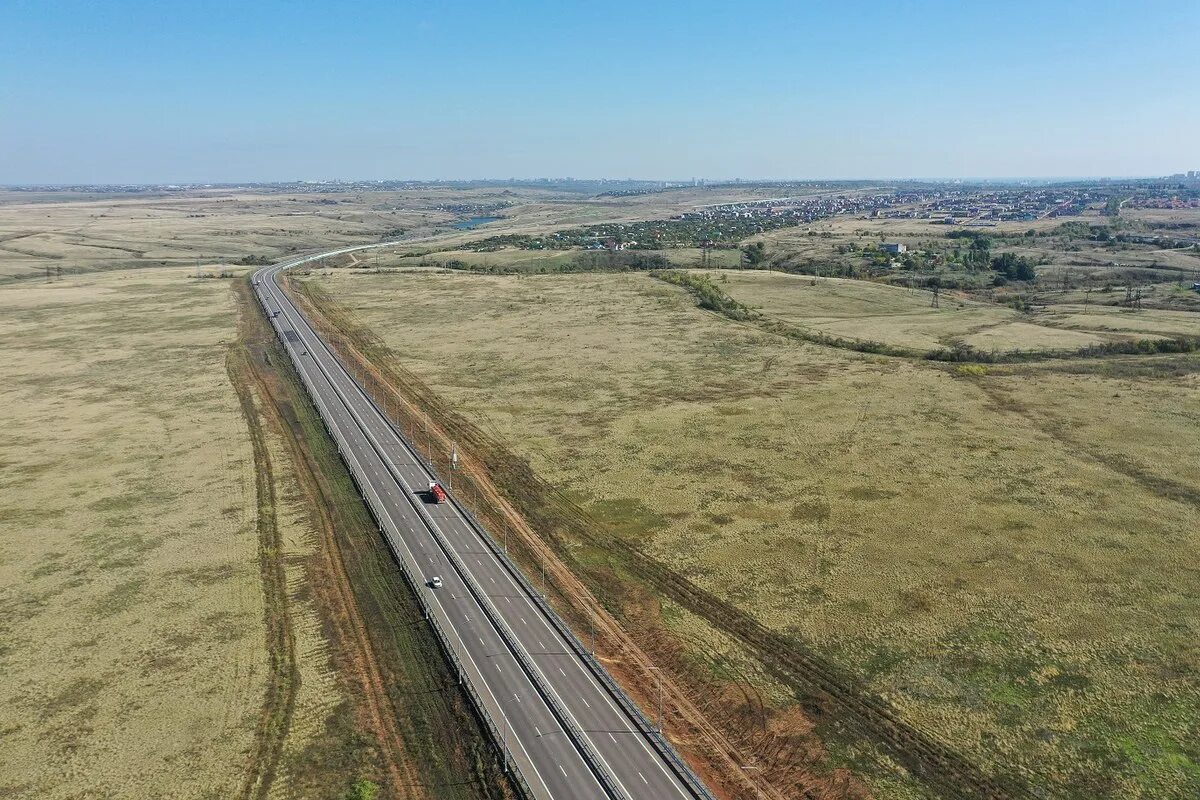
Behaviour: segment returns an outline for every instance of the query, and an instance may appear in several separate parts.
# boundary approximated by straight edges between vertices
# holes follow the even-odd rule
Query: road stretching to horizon
[[[484,531],[454,502],[432,504],[423,495],[434,477],[394,425],[383,414],[276,281],[282,270],[339,254],[393,243],[339,249],[298,258],[256,271],[253,287],[302,379],[394,555],[408,575],[433,626],[496,743],[533,798],[645,798],[649,800],[711,797],[703,786],[620,692],[597,663],[549,612],[542,599]],[[442,577],[442,587],[434,589],[429,583],[434,576]]]

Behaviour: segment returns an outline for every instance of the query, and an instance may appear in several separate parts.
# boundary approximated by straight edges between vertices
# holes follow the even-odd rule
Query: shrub
[[[346,800],[375,800],[380,790],[380,786],[371,781],[364,779],[356,781],[346,795]]]

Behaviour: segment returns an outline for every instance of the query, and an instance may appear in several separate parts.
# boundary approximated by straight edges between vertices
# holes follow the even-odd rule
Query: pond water
[[[459,221],[453,224],[454,228],[462,230],[469,230],[501,219],[500,217],[490,216],[482,216],[478,217],[474,217]]]

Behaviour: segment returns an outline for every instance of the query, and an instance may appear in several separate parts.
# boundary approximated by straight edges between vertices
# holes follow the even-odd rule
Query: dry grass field
[[[616,198],[593,198],[569,192],[532,189],[426,187],[412,190],[364,194],[344,193],[255,193],[250,191],[210,190],[146,192],[127,195],[13,192],[0,192],[0,282],[17,277],[43,277],[105,269],[156,266],[189,266],[206,270],[250,255],[276,259],[292,253],[374,241],[399,229],[422,246],[445,251],[475,239],[500,234],[539,232],[601,222],[666,217],[704,203],[719,203],[762,196],[762,190],[730,188],[689,190]],[[457,230],[450,226],[463,215],[447,210],[464,205],[505,206],[498,221],[477,230]]]
[[[484,742],[458,693],[441,691],[450,681],[430,633],[422,627],[383,542],[327,447],[306,404],[284,394],[282,415],[308,426],[301,451],[286,426],[272,424],[264,389],[243,366],[248,358],[232,280],[193,278],[193,267],[100,271],[53,280],[22,280],[0,287],[1,392],[7,431],[0,447],[0,796],[16,798],[271,798],[340,796],[358,777],[369,776],[383,787],[381,797],[478,799],[502,794],[503,780],[491,773]],[[337,494],[320,514],[313,492]]]
[[[0,400],[5,410],[5,436],[0,439],[0,676],[0,795],[16,798],[137,797],[169,790],[173,796],[233,797],[244,779],[267,679],[262,590],[258,569],[254,465],[242,412],[226,373],[225,350],[235,331],[236,316],[228,281],[189,279],[185,268],[73,277],[48,283],[29,281],[0,288]]]
[[[1060,303],[1047,309],[1039,318],[1046,323],[1057,327],[1105,333],[1116,333],[1149,338],[1153,336],[1200,335],[1200,314],[1159,309],[1144,311],[1123,309],[1118,307]]]
[[[874,341],[925,351],[962,343],[984,351],[1068,351],[1117,339],[1145,338],[1146,334],[1130,328],[1124,330],[1098,322],[1093,327],[1087,314],[1055,315],[1023,315],[1007,307],[974,301],[943,292],[937,309],[931,306],[931,292],[858,281],[767,272],[733,271],[716,273],[723,289],[733,298],[787,324],[849,339]],[[1161,327],[1170,330],[1185,326],[1187,314],[1180,313],[1175,317],[1165,317]],[[1152,328],[1157,315],[1170,312],[1146,311],[1136,315]],[[1051,325],[1063,319],[1063,326]]]
[[[1200,385],[1196,357],[1072,361],[967,371],[912,360],[869,356],[787,339],[701,311],[683,291],[638,274],[494,277],[438,273],[375,275],[336,270],[315,280],[388,342],[398,361],[580,503],[608,529],[769,627],[859,675],[910,721],[990,771],[1041,787],[1045,796],[1189,798],[1200,792],[1200,755],[1193,734],[1200,726],[1200,578],[1190,559],[1200,541],[1195,475],[1200,474]],[[761,690],[776,715],[793,703],[786,689],[765,678],[732,637],[668,601],[661,615],[698,670]],[[866,315],[877,334],[922,341],[972,329],[924,322],[904,291],[880,299],[878,286],[842,284],[810,301],[829,319]],[[833,742],[834,762],[859,764],[883,797],[921,796],[912,784],[868,761],[854,743]],[[965,304],[940,314],[1007,328],[1021,342],[1030,334],[1005,311]],[[1038,325],[1038,336],[1072,333]]]
[[[274,259],[293,252],[377,240],[383,232],[397,228],[413,231],[454,219],[423,199],[313,194],[251,194],[213,191],[125,197],[109,195],[77,198],[55,194],[30,196],[26,193],[0,194],[0,279],[77,273],[103,269],[174,265],[206,269],[251,255]]]
[[[731,271],[707,271],[733,299],[795,327],[852,340],[871,341],[923,351],[963,344],[982,351],[1071,351],[1112,341],[1126,341],[1178,335],[1200,335],[1200,314],[1156,309],[1133,310],[1095,304],[1055,303],[1032,313],[1021,313],[1002,305],[979,302],[946,291],[940,296],[938,309],[931,306],[931,292],[861,281],[757,271],[735,270]]]

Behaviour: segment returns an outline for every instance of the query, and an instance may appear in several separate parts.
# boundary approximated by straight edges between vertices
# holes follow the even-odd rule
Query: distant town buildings
[[[1194,188],[1200,188],[1200,170],[1189,170],[1189,171],[1177,173],[1166,177],[1166,180],[1175,181],[1186,184]]]

